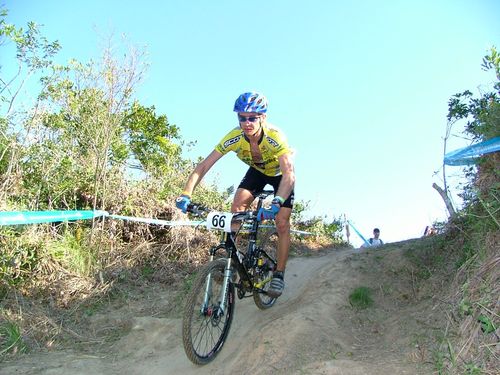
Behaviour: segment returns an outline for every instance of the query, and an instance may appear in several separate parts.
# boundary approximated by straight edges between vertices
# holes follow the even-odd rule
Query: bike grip
[[[189,205],[188,203],[187,209],[186,211],[194,214],[199,216],[202,212],[208,212],[209,210],[205,207],[198,203],[190,203]]]
[[[197,213],[199,205],[196,203],[189,203],[187,206],[186,211],[192,213]]]
[[[285,200],[283,197],[279,196],[276,195],[272,201],[273,204],[276,203],[280,205],[281,207],[284,204]]]

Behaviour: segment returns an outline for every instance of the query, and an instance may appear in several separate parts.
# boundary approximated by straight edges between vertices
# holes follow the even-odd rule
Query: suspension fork
[[[219,307],[220,311],[220,315],[223,315],[226,309],[227,297],[227,289],[229,286],[232,274],[231,265],[232,260],[230,256],[227,259],[226,267],[225,267],[223,283],[221,290],[221,294],[219,298],[220,303]]]
[[[228,257],[224,272],[223,283],[220,294],[219,299],[220,303],[218,307],[219,310],[218,315],[221,316],[223,315],[226,309],[227,297],[227,292],[232,275],[231,266],[232,258]],[[209,297],[212,286],[212,274],[207,275],[206,285],[202,310],[208,306]]]
[[[230,233],[226,233],[225,236],[221,236],[225,239],[225,245],[227,253],[227,257],[226,264],[224,272],[223,284],[221,290],[221,294],[219,298],[220,306],[219,305],[221,315],[225,313],[226,308],[228,287],[229,287],[232,276],[232,267],[231,267],[233,259],[232,258],[236,251],[235,245]]]
[[[215,253],[219,249],[224,248],[227,252],[227,258],[225,267],[224,272],[223,282],[219,298],[218,316],[222,316],[226,310],[227,298],[227,293],[231,278],[232,278],[232,270],[231,266],[232,262],[232,256],[235,250],[235,246],[230,234],[222,234],[221,239],[221,243],[216,247],[211,250],[210,255],[210,261],[213,261]],[[207,275],[206,286],[204,297],[204,301],[203,305],[204,307],[208,306],[208,302],[211,289],[212,285],[212,274]]]
[[[202,314],[208,306],[211,293],[212,285],[212,274],[208,274],[206,278],[205,287],[204,298],[203,303],[201,307]],[[226,243],[226,237],[224,233],[222,233],[220,243],[216,246],[212,247],[209,252],[209,263],[213,261],[216,254],[218,250],[223,249],[227,250]],[[220,306],[221,312],[222,314],[225,309],[225,294],[227,286],[226,279],[226,272],[227,266],[224,273],[224,278],[222,292],[223,294],[219,300],[221,302]],[[230,267],[230,261],[228,265]],[[230,257],[227,258],[230,259]]]

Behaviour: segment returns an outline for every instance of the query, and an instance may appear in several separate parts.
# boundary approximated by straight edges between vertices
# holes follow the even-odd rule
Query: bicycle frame
[[[227,287],[232,277],[232,267],[233,263],[242,280],[244,286],[253,288],[253,277],[248,273],[247,266],[238,258],[238,250],[234,241],[239,232],[244,225],[244,221],[242,221],[240,228],[234,235],[234,239],[231,233],[223,232],[221,235],[221,242],[216,246],[210,249],[210,256],[209,260],[213,261],[216,254],[220,249],[224,249],[227,254],[227,261],[224,273],[224,278],[219,299],[220,303],[218,313],[222,315],[225,312],[226,306]],[[257,235],[260,222],[252,218],[252,226],[249,233],[249,241],[246,254],[246,258],[250,260],[254,260],[254,253],[256,246]],[[211,286],[211,275],[209,274],[207,278],[204,300],[204,306],[202,306],[202,311],[206,306],[209,299],[209,294]],[[263,191],[258,200],[257,205],[257,213],[262,206],[263,201],[272,191]],[[249,268],[255,265],[250,263]]]

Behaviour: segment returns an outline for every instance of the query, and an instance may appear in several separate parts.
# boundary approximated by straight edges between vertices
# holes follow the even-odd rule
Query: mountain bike
[[[221,230],[220,242],[209,250],[210,260],[198,273],[187,297],[183,317],[182,330],[183,344],[187,357],[197,365],[207,364],[215,358],[221,350],[227,338],[234,315],[236,296],[240,299],[251,296],[259,309],[267,309],[273,306],[276,300],[268,295],[267,291],[277,265],[276,259],[277,235],[274,229],[265,235],[257,218],[257,214],[265,198],[274,192],[265,190],[258,195],[256,211],[249,211],[233,213],[211,211],[194,203],[189,205],[187,211],[199,217],[206,217],[206,225],[209,230]]]

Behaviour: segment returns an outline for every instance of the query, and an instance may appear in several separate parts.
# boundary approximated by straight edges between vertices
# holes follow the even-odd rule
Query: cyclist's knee
[[[278,234],[283,233],[288,233],[290,229],[290,224],[289,220],[277,217],[275,221],[276,229],[278,233]]]
[[[250,191],[243,189],[239,188],[236,193],[231,207],[231,212],[241,212],[247,210],[251,204],[253,202],[254,198]]]

